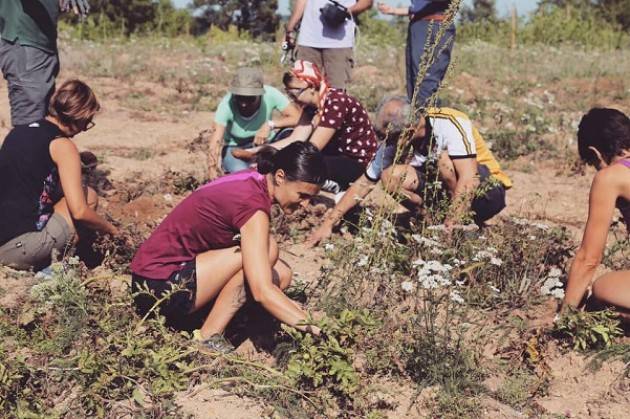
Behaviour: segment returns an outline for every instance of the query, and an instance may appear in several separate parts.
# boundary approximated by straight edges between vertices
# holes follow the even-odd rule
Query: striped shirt
[[[410,164],[415,167],[420,167],[430,158],[437,158],[443,152],[447,152],[451,159],[476,158],[478,163],[487,166],[493,176],[507,188],[513,186],[510,178],[504,173],[477,129],[476,129],[467,115],[452,108],[428,108],[428,116],[432,129],[433,143],[428,155],[422,154],[416,150]]]

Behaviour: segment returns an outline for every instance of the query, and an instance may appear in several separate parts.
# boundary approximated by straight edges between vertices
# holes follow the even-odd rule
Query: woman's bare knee
[[[272,265],[273,266],[276,262],[278,260],[279,254],[279,248],[277,243],[273,236],[269,235],[269,258]]]
[[[91,209],[96,210],[98,206],[98,195],[95,190],[90,187],[87,187],[87,192],[86,196],[87,204]]]
[[[604,303],[608,303],[609,297],[609,287],[605,279],[598,279],[593,283],[592,288],[592,294],[594,298],[600,302]]]
[[[275,265],[274,268],[278,275],[278,285],[280,289],[285,290],[291,284],[292,278],[293,273],[291,268],[286,262],[281,259],[279,259]]]

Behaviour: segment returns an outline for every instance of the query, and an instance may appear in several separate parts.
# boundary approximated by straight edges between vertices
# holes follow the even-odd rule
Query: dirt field
[[[64,65],[59,81],[74,77],[82,78],[94,88],[103,106],[94,129],[76,138],[80,150],[89,150],[97,155],[112,187],[103,193],[100,209],[127,226],[141,223],[144,236],[183,197],[179,175],[184,174],[201,179],[205,176],[206,156],[193,142],[202,131],[211,128],[213,113],[207,109],[191,109],[176,102],[186,100],[171,83],[160,83],[140,70],[125,77],[98,75],[77,63],[79,52],[64,47],[61,58]],[[502,215],[566,226],[578,241],[587,215],[588,190],[592,173],[588,169],[583,175],[566,167],[566,154],[559,152],[557,156],[533,154],[521,156],[504,164],[515,185],[508,193],[508,206]],[[608,362],[597,372],[587,371],[588,358],[575,352],[566,353],[552,345],[546,354],[550,380],[545,395],[535,395],[531,403],[538,407],[538,417],[626,418],[630,407],[630,383],[619,376],[625,365],[619,361]],[[529,74],[522,100],[553,96],[553,103],[543,103],[541,113],[549,112],[552,129],[544,135],[546,141],[571,141],[579,114],[598,102],[614,105],[628,112],[630,108],[630,83],[627,78],[630,67],[626,67],[625,76],[614,74],[592,77],[586,74],[550,80],[545,76],[537,83],[535,74]],[[515,107],[506,98],[517,101],[512,92],[504,92],[509,80],[519,79],[517,74],[493,81],[485,74],[474,74],[474,67],[462,72],[468,56],[463,51],[458,57],[459,66],[449,79],[446,92],[450,103],[461,101],[463,107],[476,116],[485,134],[508,124],[520,126],[517,115],[510,121],[510,110],[490,111],[498,107]],[[268,416],[274,412],[258,400],[236,396],[228,390],[195,387],[179,394],[176,399],[183,412],[194,417],[246,418]],[[298,278],[307,283],[318,281],[321,263],[327,258],[322,249],[308,250],[301,243],[283,243],[283,249]],[[527,415],[492,396],[506,384],[499,372],[483,381],[489,392],[481,400],[482,416],[490,418],[519,418]],[[422,417],[428,414],[421,400],[432,397],[427,391],[416,393],[403,385],[402,390],[392,394],[396,408],[389,413],[390,417]],[[0,305],[9,306],[28,288],[29,280],[3,278],[0,285],[5,290]],[[553,316],[555,305],[551,301],[541,311],[517,314],[524,320],[528,333]],[[365,82],[374,79],[383,85],[383,94],[393,89],[385,80],[386,71],[360,61],[355,73],[370,76],[360,78]],[[6,86],[3,82],[0,86],[0,139],[9,131],[10,121]],[[205,88],[214,97],[220,97],[226,87],[210,81]],[[247,357],[261,357],[255,348],[247,349],[247,343],[239,350]],[[492,356],[501,357],[501,342],[486,349]],[[185,58],[191,62],[201,58],[188,52]],[[236,66],[230,62],[222,64],[228,72]],[[140,96],[143,102],[135,105],[132,99]],[[563,61],[562,56],[555,56],[550,61]],[[278,86],[279,78],[267,80]],[[526,71],[514,66],[513,73]],[[627,65],[628,61],[625,55],[621,65]]]

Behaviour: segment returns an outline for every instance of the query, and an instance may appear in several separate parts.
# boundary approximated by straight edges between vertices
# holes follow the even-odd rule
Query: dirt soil
[[[95,128],[77,137],[76,142],[80,150],[90,150],[100,158],[100,166],[113,186],[109,191],[103,191],[100,210],[107,213],[125,228],[133,226],[137,243],[184,197],[186,176],[205,177],[206,157],[201,147],[189,147],[201,131],[210,128],[213,114],[206,112],[189,112],[176,115],[125,108],[120,101],[140,85],[128,86],[108,77],[89,80],[103,104],[103,111],[97,118]],[[620,388],[617,378],[623,366],[618,363],[609,363],[596,373],[585,371],[586,361],[581,355],[556,353],[548,362],[551,380],[548,396],[536,400],[544,413],[552,415],[567,415],[571,417],[608,418],[627,418],[630,405],[628,388]],[[527,170],[507,170],[516,185],[508,194],[508,207],[504,214],[569,226],[578,238],[586,217],[590,174],[582,175],[562,174],[552,162],[533,165],[522,165]],[[201,418],[250,418],[268,415],[270,410],[256,401],[236,396],[225,391],[199,388],[178,395],[177,400],[186,414]],[[316,280],[324,256],[321,249],[311,250],[298,243],[283,242],[282,246],[284,259],[292,266],[298,279],[308,283]],[[0,288],[10,291],[0,295],[0,305],[19,304],[20,298],[27,292],[32,280],[16,274],[0,277]],[[392,417],[421,417],[427,413],[410,399],[416,396],[410,391],[400,391],[395,401],[398,406],[392,413]],[[489,398],[482,403],[485,417],[524,417],[511,408]],[[0,138],[4,138],[10,128],[9,107],[5,83],[0,83]],[[147,86],[154,100],[168,100],[169,93]],[[66,72],[62,77],[69,78],[78,75]],[[534,324],[537,319],[527,319]]]

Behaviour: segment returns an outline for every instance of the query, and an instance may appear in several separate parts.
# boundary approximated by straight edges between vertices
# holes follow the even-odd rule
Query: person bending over
[[[329,87],[327,80],[320,72],[317,66],[307,61],[298,60],[291,71],[284,74],[283,81],[287,94],[302,107],[316,110],[311,121],[304,123],[297,127],[295,134],[274,144],[277,149],[295,141],[307,139],[323,152],[329,180],[336,183],[333,191],[345,190],[364,172],[368,162],[374,157],[377,145],[375,132],[365,108],[353,97],[343,91]],[[253,149],[234,154],[245,159],[252,158],[257,149]]]
[[[215,129],[210,139],[209,162],[209,175],[211,180],[218,175],[218,161],[220,155],[222,160],[221,166],[225,173],[231,173],[246,169],[250,166],[244,161],[233,157],[232,150],[264,144],[271,140],[272,132],[277,128],[294,127],[300,119],[301,111],[294,105],[278,90],[271,86],[263,84],[263,76],[261,70],[256,68],[240,68],[235,75],[229,93],[223,97],[215,113]],[[273,111],[279,111],[282,116],[273,118]]]
[[[333,228],[356,203],[367,195],[375,184],[382,178],[384,188],[391,193],[401,192],[411,204],[418,206],[423,205],[422,192],[426,184],[426,163],[430,160],[437,160],[439,178],[450,195],[452,201],[444,224],[449,228],[458,223],[472,210],[474,223],[480,225],[500,212],[505,206],[505,191],[512,186],[511,180],[504,174],[477,130],[465,114],[450,108],[431,108],[414,124],[410,124],[412,108],[406,97],[392,97],[384,100],[377,111],[376,124],[378,135],[384,140],[363,175],[357,180],[324,220],[321,226],[312,233],[308,240],[312,246],[331,236]],[[393,164],[398,150],[403,149],[408,142],[413,148],[413,154],[408,164]],[[478,188],[483,182],[484,188]]]
[[[229,344],[221,337],[226,326],[246,300],[245,285],[249,288],[254,299],[280,321],[303,330],[312,329],[301,324],[308,318],[303,310],[282,292],[291,282],[291,269],[278,259],[278,246],[270,233],[270,212],[272,203],[277,203],[285,213],[290,213],[316,195],[326,177],[322,154],[310,143],[297,142],[279,151],[269,147],[259,153],[258,171],[252,169],[221,177],[197,189],[171,212],[138,250],[131,264],[132,286],[138,311],[145,314],[155,303],[155,298],[139,291],[148,287],[159,300],[170,289],[178,290],[159,308],[169,321],[186,321],[190,314],[213,302],[213,307],[197,335],[210,350],[229,351]]]
[[[570,269],[565,297],[562,306],[563,310],[569,307],[579,307],[590,285],[596,270],[602,260],[615,208],[619,208],[629,232],[630,222],[630,119],[623,113],[615,109],[593,108],[581,120],[578,131],[578,151],[581,159],[598,170],[593,180],[590,191],[588,217],[581,244]],[[626,314],[630,314],[630,270],[606,273],[592,282],[592,296],[601,303],[615,306]]]
[[[53,249],[62,253],[64,248],[75,241],[75,232],[81,227],[115,235],[118,230],[95,212],[97,197],[95,191],[89,188],[85,191],[82,182],[80,156],[72,137],[94,126],[93,119],[100,106],[92,90],[84,83],[78,80],[70,80],[61,85],[51,99],[47,117],[31,124],[18,126],[10,131],[0,149],[0,241],[0,263],[20,269],[41,269],[50,263]]]

